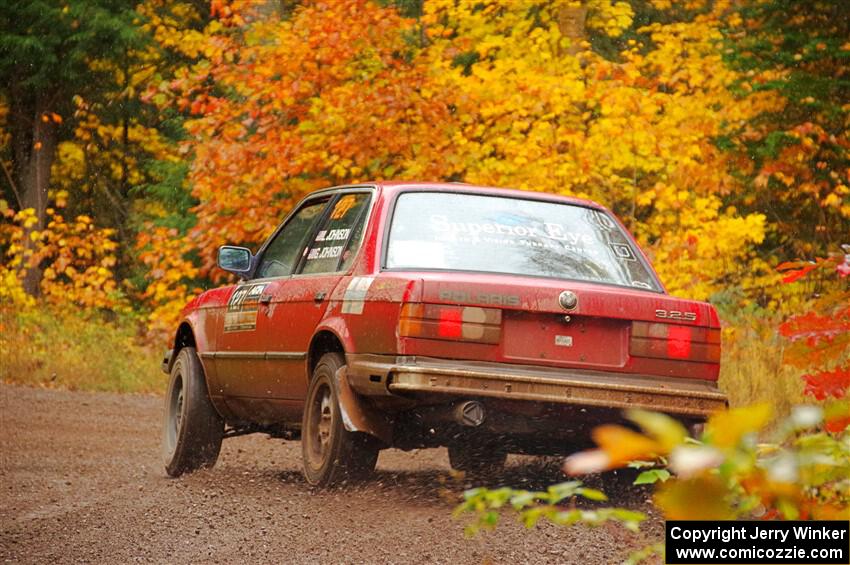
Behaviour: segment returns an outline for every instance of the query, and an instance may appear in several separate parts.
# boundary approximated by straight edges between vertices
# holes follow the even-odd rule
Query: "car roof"
[[[312,192],[311,196],[317,194],[345,189],[355,189],[369,187],[377,187],[385,198],[391,198],[400,193],[412,191],[426,191],[476,194],[556,202],[576,205],[603,210],[605,207],[593,201],[564,195],[528,190],[524,190],[476,185],[459,182],[432,182],[410,181],[379,181],[367,182],[325,188]]]
[[[475,185],[461,182],[424,182],[390,181],[380,181],[372,183],[363,183],[375,185],[380,188],[387,198],[398,193],[410,191],[427,191],[444,192],[467,193],[548,201],[572,204],[601,209],[605,208],[592,201],[563,195],[536,191]]]

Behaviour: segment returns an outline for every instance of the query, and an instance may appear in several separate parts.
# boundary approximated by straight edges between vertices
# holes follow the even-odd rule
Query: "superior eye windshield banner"
[[[850,559],[850,523],[844,521],[667,521],[666,526],[666,563],[675,564],[847,564]]]

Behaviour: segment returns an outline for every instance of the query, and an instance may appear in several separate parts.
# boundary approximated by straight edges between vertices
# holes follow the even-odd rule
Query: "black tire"
[[[469,475],[477,477],[489,477],[497,474],[503,470],[507,457],[507,452],[495,446],[488,446],[469,444],[449,444],[448,449],[449,462],[452,468],[457,471],[461,471]]]
[[[308,391],[302,422],[302,464],[304,476],[310,485],[324,487],[364,479],[374,471],[380,448],[378,440],[365,433],[346,431],[342,420],[334,380],[335,372],[346,363],[340,353],[328,353],[323,355],[314,370]]]
[[[174,477],[205,467],[212,467],[218,458],[224,433],[224,421],[212,405],[208,393],[203,368],[193,347],[186,347],[181,349],[173,365],[166,399],[162,449],[166,472],[169,476]]]

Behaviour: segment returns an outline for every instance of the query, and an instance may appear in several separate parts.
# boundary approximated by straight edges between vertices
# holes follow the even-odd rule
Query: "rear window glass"
[[[425,269],[474,271],[539,276],[597,282],[659,291],[658,285],[628,238],[614,220],[604,212],[569,204],[471,194],[412,192],[399,195],[393,216],[387,251],[387,269]]]

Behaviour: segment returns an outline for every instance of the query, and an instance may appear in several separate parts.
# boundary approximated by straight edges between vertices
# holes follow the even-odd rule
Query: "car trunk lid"
[[[719,359],[719,323],[714,309],[707,303],[678,299],[656,292],[609,285],[521,276],[431,273],[423,279],[421,303],[476,307],[501,311],[501,333],[497,344],[490,343],[493,360],[511,363],[533,364],[716,379]],[[572,301],[559,299],[565,293],[571,293],[577,299],[573,308],[565,308]],[[467,346],[470,357],[481,354],[479,343]],[[454,347],[451,352],[457,357],[466,357],[463,347]]]

